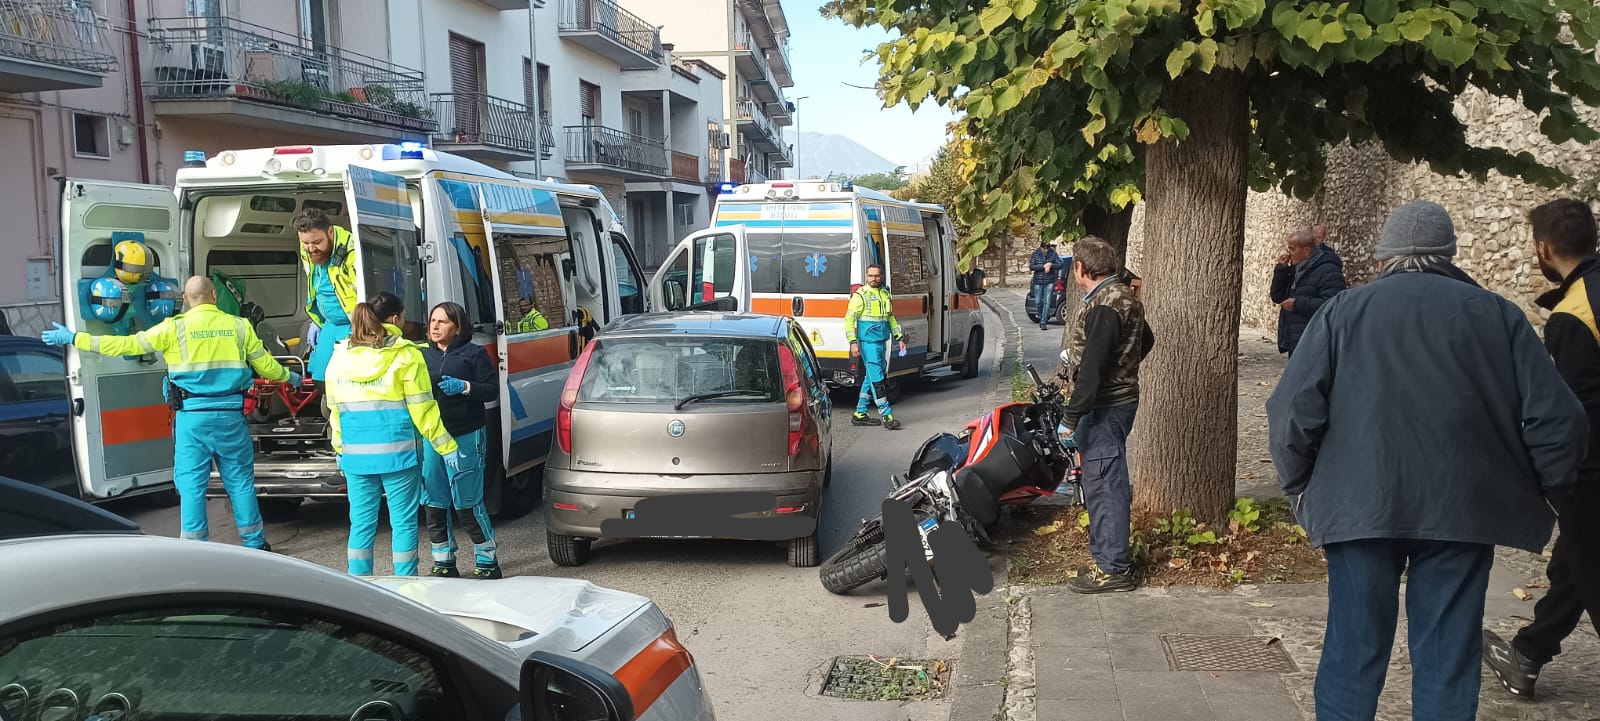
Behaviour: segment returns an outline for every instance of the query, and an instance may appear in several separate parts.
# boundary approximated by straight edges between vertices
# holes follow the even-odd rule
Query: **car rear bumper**
[[[255,489],[258,497],[346,498],[346,481],[338,467],[336,455],[324,457],[289,460],[271,460],[258,457],[255,462]],[[214,469],[207,490],[207,497],[223,497],[227,495],[218,474]]]
[[[753,519],[816,518],[823,474],[821,470],[762,474],[682,476],[583,472],[547,469],[545,477],[547,495],[544,508],[548,529],[559,534],[588,538],[609,537],[601,531],[601,523],[608,519],[624,519],[642,500],[667,496],[748,492],[770,493],[775,497],[774,509],[734,514],[732,518]],[[683,533],[662,534],[673,537],[736,538],[745,536],[710,533],[686,527]],[[797,509],[779,514],[776,509]]]

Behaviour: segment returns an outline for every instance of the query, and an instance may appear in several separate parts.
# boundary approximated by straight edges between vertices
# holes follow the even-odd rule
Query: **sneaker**
[[[265,543],[257,550],[260,550],[271,553],[276,553],[273,549],[269,543]]]
[[[1484,645],[1482,655],[1489,668],[1507,691],[1514,695],[1530,699],[1534,698],[1536,681],[1542,666],[1531,661],[1524,656],[1510,643],[1491,631],[1485,630],[1483,634]]]
[[[888,430],[898,430],[902,428],[902,426],[899,421],[892,416],[885,416],[882,421],[883,427]]]
[[[855,426],[866,426],[877,425],[877,422],[873,421],[868,415],[860,413],[854,413],[851,418],[851,424]]]
[[[1128,573],[1114,574],[1106,573],[1096,565],[1089,569],[1089,573],[1080,575],[1070,580],[1067,585],[1071,591],[1082,594],[1089,594],[1113,592],[1125,592],[1135,590],[1136,584]]]
[[[490,580],[503,578],[502,573],[498,565],[489,568],[479,567],[475,568],[472,573],[472,578],[480,580]]]
[[[428,574],[433,577],[450,578],[459,578],[459,573],[456,567],[452,565],[435,564]]]

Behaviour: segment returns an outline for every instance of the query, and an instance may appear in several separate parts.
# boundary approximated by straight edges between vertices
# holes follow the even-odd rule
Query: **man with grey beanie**
[[[1396,631],[1401,574],[1408,578],[1406,600],[1413,679],[1412,712],[1416,718],[1469,721],[1476,715],[1480,683],[1481,625],[1494,545],[1541,551],[1550,538],[1555,516],[1548,500],[1565,496],[1583,456],[1589,426],[1583,406],[1567,385],[1520,308],[1480,286],[1450,261],[1458,249],[1452,223],[1442,206],[1419,200],[1395,209],[1384,224],[1376,253],[1382,271],[1375,281],[1327,301],[1313,317],[1268,404],[1271,451],[1281,486],[1314,545],[1325,549],[1329,579],[1328,622],[1314,700],[1319,721],[1374,718]]]

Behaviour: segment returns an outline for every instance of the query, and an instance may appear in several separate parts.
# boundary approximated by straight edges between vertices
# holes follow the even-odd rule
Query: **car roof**
[[[780,339],[787,336],[787,317],[738,312],[700,311],[636,314],[622,317],[606,327],[600,337],[668,335],[673,334],[689,334],[710,336],[764,338]]]

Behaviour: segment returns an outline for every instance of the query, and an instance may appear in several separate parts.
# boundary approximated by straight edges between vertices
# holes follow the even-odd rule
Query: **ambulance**
[[[907,378],[973,378],[979,370],[985,334],[978,296],[985,292],[978,274],[957,272],[957,239],[947,213],[942,206],[898,200],[884,193],[843,182],[796,180],[721,186],[711,227],[681,241],[652,279],[649,293],[657,308],[737,310],[796,318],[811,340],[828,382],[835,387],[858,387],[863,380],[859,359],[851,359],[843,321],[851,295],[863,284],[868,265],[881,265],[908,348],[906,356],[891,353],[887,384],[892,399]]]
[[[589,338],[611,319],[646,310],[639,263],[608,202],[596,187],[527,180],[470,160],[410,144],[275,147],[225,151],[208,158],[198,153],[176,175],[175,188],[81,179],[64,181],[61,246],[63,296],[68,327],[96,334],[136,332],[149,323],[149,314],[129,313],[117,322],[102,321],[87,287],[111,264],[114,242],[140,240],[152,251],[148,278],[181,285],[192,274],[226,280],[218,292],[231,298],[281,363],[299,372],[304,364],[307,288],[291,218],[304,209],[317,207],[354,235],[359,300],[385,290],[404,300],[406,338],[425,343],[429,308],[446,300],[462,303],[473,321],[474,340],[497,361],[503,391],[500,402],[486,410],[490,440],[485,490],[490,511],[509,518],[527,513],[539,502],[541,465],[549,451],[558,399],[567,372]],[[72,351],[68,356],[77,470],[86,498],[105,499],[172,483],[173,441],[163,388],[164,365],[159,354],[121,358]],[[344,498],[344,482],[328,440],[323,405],[307,397],[266,388],[248,415],[256,448],[255,476],[264,515],[278,519],[292,514],[306,498]],[[518,329],[528,310],[538,310],[548,327]],[[127,302],[136,307],[150,300],[132,287]],[[225,496],[214,473],[209,495]]]

